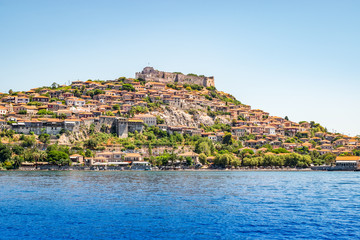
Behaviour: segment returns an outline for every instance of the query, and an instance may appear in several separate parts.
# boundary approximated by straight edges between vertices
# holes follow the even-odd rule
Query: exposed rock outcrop
[[[150,114],[161,116],[160,117],[165,120],[165,124],[169,126],[178,126],[199,127],[201,123],[207,126],[213,125],[218,118],[220,123],[229,124],[231,123],[230,118],[226,116],[218,116],[214,118],[208,116],[206,112],[200,111],[196,111],[194,112],[190,111],[188,112],[175,107],[168,106],[162,107],[162,111],[154,111]]]
[[[80,141],[80,142],[85,140],[89,137],[87,132],[85,129],[80,131],[71,132],[67,134],[62,134],[58,140],[58,144],[61,145],[70,145],[75,142]]]

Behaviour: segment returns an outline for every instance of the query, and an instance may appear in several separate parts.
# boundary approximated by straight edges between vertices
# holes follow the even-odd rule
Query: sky
[[[123,76],[131,77],[148,65],[163,71],[203,74],[209,76],[214,76],[217,89],[232,94],[243,103],[281,117],[288,116],[291,121],[317,121],[329,130],[354,136],[360,133],[360,112],[357,107],[360,97],[358,91],[360,87],[360,30],[360,1],[304,0],[300,1],[262,0],[235,1],[167,0],[100,0],[96,1],[70,0],[47,1],[25,0],[0,0],[0,91],[23,90],[41,86],[48,86],[55,82],[62,84],[77,80],[97,79],[108,80]]]

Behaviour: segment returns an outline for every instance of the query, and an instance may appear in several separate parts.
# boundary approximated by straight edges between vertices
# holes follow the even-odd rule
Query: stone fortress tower
[[[207,87],[215,86],[215,82],[214,77],[196,76],[190,75],[186,75],[179,73],[172,73],[155,70],[153,67],[145,67],[142,71],[135,74],[136,79],[142,79],[148,82],[153,82],[170,83],[175,82],[173,83],[188,84],[195,84]]]
[[[116,122],[116,127],[117,135],[121,138],[127,138],[128,136],[128,122],[126,118],[118,118]]]

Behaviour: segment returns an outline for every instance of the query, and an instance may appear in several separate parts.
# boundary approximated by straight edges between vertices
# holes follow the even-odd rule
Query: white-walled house
[[[4,107],[0,106],[0,115],[6,115],[8,113],[8,109]]]
[[[82,107],[85,105],[85,100],[80,98],[72,97],[70,97],[65,100],[67,106],[71,106]]]
[[[275,135],[276,133],[276,128],[272,126],[266,126],[264,129],[265,136],[266,135]]]

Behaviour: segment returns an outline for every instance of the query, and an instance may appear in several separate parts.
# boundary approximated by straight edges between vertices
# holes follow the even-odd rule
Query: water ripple
[[[345,172],[232,172],[225,172],[0,172],[0,239],[290,239],[351,239],[360,238],[360,193],[356,191],[360,181],[359,173]]]

